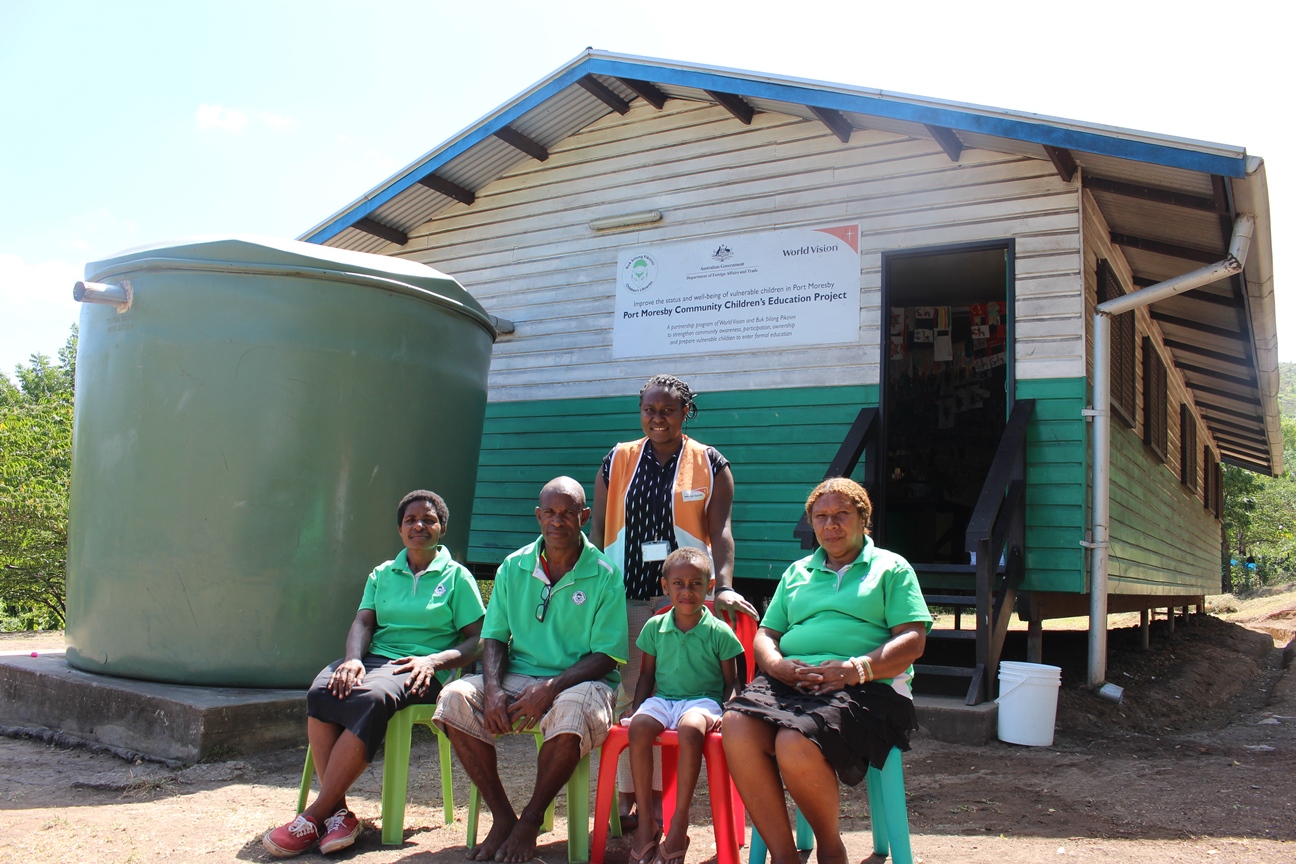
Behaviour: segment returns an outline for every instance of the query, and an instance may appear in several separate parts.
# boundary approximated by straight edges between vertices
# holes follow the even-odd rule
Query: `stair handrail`
[[[1027,429],[1035,402],[1032,398],[1015,402],[967,527],[966,536],[966,551],[975,553],[981,540],[993,538],[993,528],[1001,513],[1010,481],[1014,479],[1024,480],[1024,457]],[[1001,552],[1002,547],[993,551]]]
[[[825,473],[822,479],[851,476],[866,452],[874,448],[878,436],[880,411],[875,405],[861,408]],[[801,542],[802,549],[813,549],[817,542],[807,516],[803,512],[792,534]],[[865,461],[864,487],[872,494],[876,487],[878,458],[872,454]]]
[[[1025,457],[1027,430],[1035,403],[1033,399],[1015,401],[968,526],[965,538],[967,551],[976,555],[976,671],[968,691],[967,704],[976,704],[989,698],[993,688],[1007,626],[1024,573],[1023,553],[1025,525],[1026,477]],[[996,593],[993,586],[1001,558],[1005,565],[1003,589]]]

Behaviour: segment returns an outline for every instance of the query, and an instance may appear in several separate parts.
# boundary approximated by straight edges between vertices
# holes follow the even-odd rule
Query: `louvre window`
[[[1143,438],[1145,444],[1164,461],[1167,457],[1168,423],[1168,413],[1167,374],[1166,367],[1150,338],[1143,337],[1143,369],[1144,373],[1143,418],[1144,425]]]
[[[1215,462],[1207,466],[1211,471],[1213,476],[1212,487],[1212,496],[1211,509],[1216,518],[1221,518],[1223,507],[1222,472],[1222,463]]]
[[[1132,311],[1111,317],[1110,336],[1111,407],[1128,428],[1135,428],[1137,395],[1136,390],[1136,332],[1135,313]],[[1105,259],[1099,259],[1097,271],[1097,301],[1101,303],[1120,297],[1125,294],[1112,268]]]
[[[1212,467],[1214,463],[1214,457],[1210,448],[1204,446],[1202,450],[1202,496],[1203,506],[1207,509],[1213,508],[1214,495],[1212,489],[1215,479]]]
[[[1197,428],[1188,403],[1180,403],[1180,467],[1181,483],[1191,491],[1196,493],[1198,468],[1197,455]]]

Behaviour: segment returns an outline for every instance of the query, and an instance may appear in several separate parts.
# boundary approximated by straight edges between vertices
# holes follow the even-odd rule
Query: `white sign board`
[[[859,338],[860,261],[858,249],[858,224],[815,228],[798,228],[666,245],[629,248],[619,254],[613,332],[614,358],[759,350],[784,347],[857,342]]]

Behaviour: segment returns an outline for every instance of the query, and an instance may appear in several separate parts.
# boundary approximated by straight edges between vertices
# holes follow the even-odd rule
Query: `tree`
[[[17,366],[18,387],[0,376],[0,618],[11,628],[58,627],[64,624],[68,497],[71,472],[71,450],[77,333],[75,325],[55,364],[42,354],[32,355],[30,364]]]
[[[1237,561],[1230,569],[1234,589],[1246,589],[1274,583],[1296,580],[1296,470],[1296,417],[1282,416],[1281,426],[1284,443],[1284,474],[1273,479],[1231,466],[1224,466],[1224,483],[1226,563]],[[1291,374],[1290,370],[1283,370],[1284,375]]]

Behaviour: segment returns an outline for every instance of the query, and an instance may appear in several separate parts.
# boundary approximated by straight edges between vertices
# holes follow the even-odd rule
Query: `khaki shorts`
[[[599,747],[606,738],[613,721],[614,690],[602,681],[586,681],[570,687],[559,694],[539,725],[545,741],[562,734],[579,735],[582,756]],[[493,743],[496,737],[486,730],[484,719],[484,678],[479,674],[451,682],[442,690],[433,719],[440,726],[448,725],[482,741]],[[510,699],[516,698],[532,683],[541,679],[525,675],[509,673],[502,679],[503,690]]]

